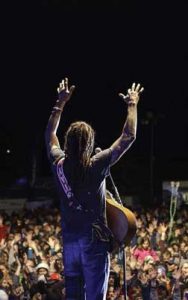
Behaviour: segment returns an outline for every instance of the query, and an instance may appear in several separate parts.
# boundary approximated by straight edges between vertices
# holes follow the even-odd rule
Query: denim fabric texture
[[[63,249],[64,250],[63,255],[65,274],[66,296],[66,300],[105,300],[108,284],[110,262],[108,249],[109,247],[108,243],[91,239],[88,237],[82,237],[76,242],[65,243]]]

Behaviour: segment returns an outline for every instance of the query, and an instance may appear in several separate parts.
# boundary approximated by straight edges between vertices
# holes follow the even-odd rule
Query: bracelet
[[[56,106],[54,106],[53,109],[53,111],[58,111],[62,112],[62,109]]]
[[[130,101],[129,100],[128,105],[136,105],[136,102],[134,101]]]

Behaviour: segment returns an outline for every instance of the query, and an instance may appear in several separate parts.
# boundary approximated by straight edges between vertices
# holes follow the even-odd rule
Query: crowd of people
[[[186,206],[182,206],[177,210],[171,234],[169,230],[169,206],[163,204],[161,207],[149,209],[140,208],[136,210],[132,209],[136,215],[137,227],[137,232],[130,245],[125,249],[126,255],[126,274],[124,274],[122,251],[111,254],[111,266],[108,287],[107,300],[119,299],[124,300],[124,277],[126,277],[127,298],[130,300],[188,300],[188,210]],[[0,300],[10,299],[17,300],[30,299],[34,300],[47,299],[64,299],[65,291],[63,265],[62,259],[63,247],[61,228],[61,218],[59,208],[39,208],[31,210],[25,210],[8,215],[3,211],[0,212]]]
[[[169,207],[164,205],[163,206],[150,210],[143,210],[135,211],[137,222],[137,232],[132,241],[130,246],[126,248],[126,278],[128,298],[130,300],[184,300],[188,299],[188,211],[186,206],[179,207],[176,213],[176,217],[171,231],[169,227]],[[115,285],[112,287],[109,280],[108,299],[122,299],[118,296],[122,293],[121,287],[123,284],[123,276],[122,271],[118,271],[118,255],[117,254],[112,259],[112,274],[116,269],[116,274],[114,278],[118,279],[120,290]]]

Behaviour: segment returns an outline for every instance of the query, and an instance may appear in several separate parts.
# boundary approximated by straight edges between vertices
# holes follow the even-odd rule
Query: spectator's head
[[[32,300],[42,300],[43,298],[42,294],[43,295],[46,294],[47,291],[45,283],[43,281],[39,281],[38,283],[32,285],[30,289],[30,295]]]
[[[34,296],[33,294],[32,300],[42,300],[43,298],[42,293],[41,295],[38,291]]]
[[[151,221],[148,225],[147,231],[148,231],[150,235],[155,231],[155,228],[153,223]]]
[[[43,276],[47,277],[46,276],[48,275],[49,267],[47,263],[43,262],[39,263],[36,267],[36,269],[38,277]]]
[[[118,288],[120,283],[120,279],[119,274],[113,271],[110,272],[109,281],[109,286],[113,286],[116,290]]]
[[[113,286],[109,286],[107,294],[107,300],[114,300],[115,298],[115,291]]]
[[[31,300],[42,300],[42,298],[43,298],[41,293],[39,292],[34,293],[31,297]]]
[[[15,221],[14,227],[16,227],[18,229],[22,227],[23,225],[23,220],[18,216],[16,216]]]
[[[157,276],[157,270],[155,264],[150,264],[148,268],[147,273],[149,277],[149,279],[155,279]]]
[[[177,239],[171,242],[171,246],[173,250],[174,253],[179,253],[179,242]]]
[[[24,290],[22,285],[19,285],[12,288],[13,295],[17,297],[21,297],[24,293]]]
[[[170,260],[171,256],[171,253],[168,249],[163,252],[162,253],[162,261],[167,262]]]
[[[181,252],[184,252],[184,250],[186,246],[186,245],[185,241],[183,241],[181,242],[179,247]]]
[[[168,262],[166,262],[167,270],[169,273],[172,273],[178,269],[178,265],[175,259],[174,258],[170,258]]]
[[[172,245],[169,245],[168,248],[169,253],[170,251],[172,258],[174,256],[174,252],[175,253],[173,248]]]
[[[183,251],[182,255],[184,259],[188,259],[188,245],[186,245]]]
[[[136,225],[139,230],[143,225],[143,222],[141,218],[139,217],[137,217],[136,220]]]
[[[131,295],[129,296],[133,298],[130,299],[139,299],[140,296],[141,298],[142,291],[141,290],[141,286],[140,285],[136,285],[132,287],[130,293]]]
[[[146,250],[150,249],[150,242],[149,238],[145,237],[143,238],[141,238],[140,241],[139,248],[142,249]]]
[[[1,282],[1,288],[5,291],[6,291],[7,294],[11,294],[9,293],[11,292],[13,283],[9,276],[6,276],[5,278],[4,276]]]
[[[40,243],[40,250],[45,253],[43,254],[46,255],[49,253],[50,249],[50,248],[49,244],[45,241],[42,240]]]
[[[149,210],[148,212],[147,210],[146,214],[146,218],[148,222],[150,222],[152,218],[152,216]]]
[[[46,233],[51,233],[51,226],[48,222],[44,222],[43,225],[43,231]]]
[[[188,261],[186,262],[184,262],[181,268],[181,272],[183,277],[188,279]]]
[[[108,285],[111,286],[113,286],[114,288],[115,278],[112,274],[112,272],[109,277]]]
[[[62,259],[56,259],[54,265],[54,269],[55,267],[56,272],[58,272],[62,271],[63,266],[62,261]]]
[[[186,242],[187,245],[188,243],[188,229],[186,229],[187,231],[187,233],[183,235],[182,240]]]

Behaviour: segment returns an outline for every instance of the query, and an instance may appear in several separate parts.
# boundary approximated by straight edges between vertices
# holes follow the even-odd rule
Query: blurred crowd
[[[146,209],[141,208],[133,210],[136,216],[137,224],[137,231],[135,236],[130,245],[125,249],[126,263],[124,266],[122,251],[111,254],[111,265],[109,283],[107,296],[107,300],[124,299],[124,277],[126,277],[127,300],[188,300],[188,211],[187,206],[181,206],[177,210],[173,224],[172,231],[169,230],[169,205],[162,204],[161,207]],[[23,210],[19,212],[13,212],[10,216],[3,211],[0,212],[0,299],[21,300],[25,299],[40,300],[44,299],[57,300],[64,299],[65,294],[62,257],[63,249],[63,242],[61,236],[61,220],[60,211],[56,208],[38,208],[31,210]],[[123,271],[126,266],[126,272]]]
[[[160,207],[151,209],[135,211],[137,223],[137,232],[129,247],[126,248],[126,277],[128,300],[188,300],[188,211],[187,206],[182,206],[177,210],[175,220],[174,219],[172,230],[170,230],[169,213],[169,206],[164,204]],[[109,283],[108,295],[107,299],[125,299],[122,295],[123,278],[122,261],[121,253],[114,255],[111,260],[111,273]]]

